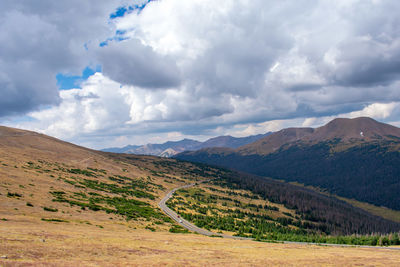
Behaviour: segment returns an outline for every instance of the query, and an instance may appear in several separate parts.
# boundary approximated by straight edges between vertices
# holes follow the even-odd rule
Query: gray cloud
[[[333,31],[328,32],[328,34],[341,36],[338,38],[334,38],[331,44],[319,46],[318,53],[308,50],[306,55],[318,60],[314,62],[317,65],[331,85],[336,85],[350,87],[362,87],[385,86],[389,85],[393,82],[400,79],[400,19],[397,12],[400,8],[400,2],[396,1],[356,1],[351,5],[336,10],[337,27],[333,27]],[[323,60],[329,50],[335,54],[333,57],[335,65],[327,64]],[[331,17],[327,17],[328,22]],[[333,39],[328,37],[329,40]]]
[[[116,81],[128,85],[132,85],[147,88],[166,88],[178,86],[180,82],[180,77],[179,70],[175,63],[171,57],[163,56],[155,52],[151,47],[143,45],[139,40],[132,39],[118,43],[112,42],[108,45],[98,49],[98,58],[103,67],[104,74]]]
[[[6,1],[0,3],[0,23],[7,31],[0,31],[0,91],[6,97],[0,98],[0,116],[36,110],[42,105],[61,104],[59,109],[34,113],[40,128],[62,132],[55,123],[66,117],[62,103],[69,103],[68,110],[74,108],[76,100],[83,111],[75,111],[71,114],[79,114],[84,111],[84,116],[70,116],[67,121],[78,126],[70,135],[100,136],[135,133],[141,134],[177,131],[189,134],[214,132],[218,127],[229,129],[240,124],[259,123],[271,120],[327,116],[358,111],[373,103],[400,102],[400,32],[399,1],[348,0],[328,1],[212,1],[185,2],[174,0],[151,1],[140,14],[134,12],[110,22],[108,15],[127,1],[39,1]],[[55,75],[60,72],[78,75],[86,65],[101,64],[103,73],[95,82],[82,86],[82,93],[74,92],[69,96],[59,94],[55,85]],[[99,47],[99,43],[115,36],[116,30],[123,33],[124,41],[109,41],[107,46]],[[48,114],[52,114],[53,122],[48,122]],[[102,86],[105,81],[113,86]],[[107,104],[114,95],[112,105]],[[85,125],[90,125],[82,134]]]
[[[58,104],[60,100],[55,78],[57,73],[79,74],[85,66],[90,65],[89,54],[85,48],[85,44],[89,45],[93,44],[97,46],[100,41],[105,39],[110,33],[110,29],[107,23],[108,15],[118,6],[121,1],[56,1],[2,0],[0,5],[0,91],[2,96],[0,100],[0,117],[15,114],[22,114],[26,112],[39,109],[41,106]]]

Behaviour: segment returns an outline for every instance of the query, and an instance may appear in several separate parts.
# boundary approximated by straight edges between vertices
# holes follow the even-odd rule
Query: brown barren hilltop
[[[172,159],[164,159],[155,157],[105,153],[81,147],[44,135],[28,131],[4,127],[0,127],[0,266],[270,266],[396,266],[400,261],[400,251],[375,248],[331,247],[313,245],[264,243],[247,240],[235,240],[207,237],[189,233],[170,233],[171,229],[180,230],[178,226],[161,212],[157,207],[158,202],[170,189],[186,184],[206,179],[213,175],[218,175],[218,170]],[[244,195],[245,191],[237,191]]]
[[[296,143],[301,142],[310,144],[337,139],[345,143],[354,142],[368,142],[376,140],[400,138],[400,129],[392,125],[381,123],[367,117],[353,118],[355,119],[339,118],[335,119],[323,126],[316,128],[290,128],[284,129],[250,144],[246,145],[234,150],[234,152],[244,155],[256,154],[261,155],[266,155],[271,153],[286,145],[290,145],[290,143]]]
[[[385,140],[400,140],[400,128],[387,124],[379,122],[367,117],[353,118],[355,119],[339,118],[335,119],[323,126],[316,128],[286,128],[262,138],[252,143],[234,149],[226,148],[209,148],[193,151],[183,152],[183,154],[190,155],[195,155],[200,153],[226,155],[234,154],[241,155],[259,155],[261,156],[270,154],[282,148],[286,148],[301,143],[310,145],[326,141],[339,140],[341,144],[347,144],[345,145]]]
[[[275,151],[284,145],[288,143],[297,141],[312,134],[315,130],[312,128],[288,128],[272,134],[251,144],[246,145],[237,149],[235,152],[245,155],[252,154],[257,154],[262,155],[271,153]]]

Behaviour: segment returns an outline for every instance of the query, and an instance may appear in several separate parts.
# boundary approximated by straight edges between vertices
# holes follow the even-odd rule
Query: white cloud
[[[109,16],[119,6],[135,3],[130,1],[63,2],[43,1],[39,4],[19,0],[2,2],[0,21],[8,30],[0,32],[0,91],[5,97],[0,100],[0,116],[28,112],[35,122],[21,122],[19,126],[32,128],[70,140],[98,147],[105,138],[116,145],[134,140],[140,141],[164,139],[198,135],[202,137],[220,134],[244,135],[268,131],[290,126],[316,126],[335,116],[368,116],[387,121],[397,121],[400,99],[400,34],[399,1],[346,0],[336,1],[272,1],[195,0],[191,1],[171,0],[150,1],[141,12],[134,12],[110,21]],[[78,89],[58,92],[55,83],[55,73],[79,73],[86,65],[101,64],[104,72],[94,75]],[[123,41],[111,40],[106,47],[98,47],[99,43],[115,35],[117,30]]]
[[[396,103],[392,102],[393,103],[374,103],[365,107],[365,108],[359,111],[356,111],[349,113],[349,117],[370,117],[378,119],[385,119],[392,115],[392,114],[396,107],[398,110],[400,107],[400,103]]]
[[[28,125],[31,129],[41,131],[60,138],[65,138],[69,139],[81,134],[89,134],[101,130],[120,127],[130,119],[129,114],[130,104],[127,97],[129,93],[125,88],[121,88],[120,85],[103,76],[102,74],[96,72],[82,87],[82,89],[74,89],[60,92],[60,96],[62,100],[60,105],[39,111],[30,113],[29,116],[36,120]]]
[[[93,0],[85,1],[74,0],[64,1],[43,0],[39,1],[21,0],[1,0],[0,5],[0,23],[2,28],[0,32],[0,92],[2,96],[0,100],[0,117],[16,114],[23,114],[29,111],[36,110],[47,105],[56,105],[61,101],[56,83],[56,73],[80,74],[84,67],[92,64],[91,53],[86,48],[96,46],[113,32],[114,28],[108,24],[109,16],[123,1],[116,0],[108,1],[97,1]]]

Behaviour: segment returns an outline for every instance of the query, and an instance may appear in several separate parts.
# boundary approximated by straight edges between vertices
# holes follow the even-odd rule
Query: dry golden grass
[[[373,214],[384,218],[390,220],[397,222],[400,222],[400,211],[393,210],[385,207],[381,207],[373,205],[368,203],[362,202],[352,199],[336,196],[337,198],[345,201],[354,206],[365,210]]]
[[[130,228],[125,224],[105,224],[103,229],[91,225],[68,223],[40,222],[36,219],[20,216],[12,216],[9,221],[0,221],[0,254],[8,257],[0,259],[0,266],[147,266],[397,266],[400,261],[400,252],[373,248],[335,247],[329,247],[312,245],[280,244],[265,243],[250,241],[221,239],[189,234],[175,234],[164,232],[152,232],[144,230],[135,230]]]
[[[188,174],[184,171],[196,168],[188,163],[180,163],[176,166],[176,160],[161,159],[157,157],[113,155],[80,147],[49,137],[30,132],[0,127],[0,219],[9,215],[21,215],[32,216],[39,219],[44,218],[56,218],[71,221],[77,221],[88,222],[94,225],[110,221],[124,221],[124,217],[114,214],[107,214],[102,211],[83,210],[77,206],[71,206],[67,203],[53,202],[54,196],[49,192],[58,191],[66,192],[71,195],[75,193],[99,193],[103,195],[112,197],[121,195],[95,191],[89,188],[83,188],[65,181],[91,179],[110,184],[115,183],[108,178],[112,176],[121,175],[134,179],[163,186],[161,188],[150,185],[151,193],[156,199],[141,198],[129,196],[129,198],[147,202],[155,209],[159,200],[172,188],[204,178],[192,174]],[[82,174],[68,173],[69,169],[80,169],[85,170],[89,168],[100,169],[105,171],[96,173],[97,177],[88,177]],[[158,225],[154,226],[152,221],[138,220],[132,222],[133,227],[142,228],[149,226],[158,229],[169,229],[168,225]],[[44,207],[57,209],[57,212],[44,211]],[[9,193],[18,195],[10,198]]]
[[[176,192],[176,196],[184,199],[184,203],[194,203],[202,207],[209,207],[227,211],[228,210],[239,210],[243,212],[249,212],[254,214],[267,215],[275,220],[279,217],[290,217],[285,214],[290,214],[294,217],[296,216],[295,211],[287,208],[282,204],[275,203],[259,198],[250,198],[254,195],[250,190],[232,189],[211,184],[199,184],[198,186],[188,189],[189,192],[195,192],[199,190],[204,190],[201,194],[204,196],[216,196],[220,198],[215,200],[215,203],[202,203],[191,197],[185,197],[186,193],[179,191]],[[176,197],[171,200],[176,203],[176,210],[182,209],[185,213],[196,214],[200,214],[200,213],[180,203]],[[257,212],[255,208],[250,208],[246,206],[247,204],[262,205],[262,206],[266,205],[275,207],[279,209],[278,211],[261,209]],[[241,203],[236,205],[235,203],[229,200],[223,200],[224,197]],[[220,211],[213,211],[223,216],[226,215]],[[221,231],[224,233],[229,234],[234,234],[234,232]],[[209,210],[207,215],[212,216],[211,211]]]
[[[356,248],[348,248],[287,244],[274,244],[206,237],[192,234],[173,234],[168,232],[169,224],[155,225],[144,219],[126,221],[124,217],[116,214],[107,214],[103,211],[82,210],[78,207],[52,201],[53,197],[48,191],[64,190],[71,193],[92,190],[76,187],[66,182],[58,177],[69,179],[71,175],[57,169],[57,165],[67,168],[94,168],[106,170],[108,174],[97,179],[109,182],[107,175],[124,175],[134,178],[146,177],[155,183],[163,185],[165,189],[158,189],[153,192],[156,196],[156,200],[147,200],[154,208],[159,199],[170,189],[180,185],[205,178],[185,172],[196,167],[186,163],[162,166],[166,162],[176,161],[147,157],[116,155],[112,156],[76,146],[45,136],[29,132],[0,127],[0,266],[236,266],[396,266],[400,261],[400,252],[391,250]],[[66,222],[47,222],[41,218],[66,220]],[[44,211],[43,207],[58,208],[57,212]],[[21,197],[8,197],[7,192],[20,194]],[[150,224],[155,228],[156,232],[143,229]],[[26,162],[32,162],[41,168],[30,167]],[[28,202],[34,206],[27,206]]]
[[[248,196],[254,196],[252,195],[258,196],[248,190],[238,189],[231,189],[223,188],[219,186],[214,186],[206,184],[201,184],[197,187],[206,191],[206,193],[215,195],[223,197],[228,197],[239,201],[245,204],[266,205],[279,208],[279,212],[270,210],[267,211],[268,215],[275,219],[275,218],[280,217],[289,217],[286,215],[282,212],[293,214],[291,215],[295,216],[295,210],[291,210],[287,208],[282,204],[275,203],[270,201],[259,198],[253,199],[244,196],[250,195]],[[236,195],[230,195],[228,192],[230,191],[238,194]],[[211,187],[221,191],[214,191],[210,190]],[[218,204],[220,204],[224,201],[218,201]],[[217,205],[221,208],[225,208],[221,205]],[[263,212],[257,212],[260,214]]]

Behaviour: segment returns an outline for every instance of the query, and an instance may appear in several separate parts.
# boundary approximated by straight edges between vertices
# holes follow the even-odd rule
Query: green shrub
[[[169,232],[174,233],[188,233],[190,232],[186,229],[182,227],[177,225],[173,225],[169,230]]]
[[[55,218],[43,218],[40,220],[50,222],[64,222],[68,223],[69,221],[61,219]]]
[[[7,197],[22,197],[22,194],[16,193],[12,193],[8,192],[7,195]]]
[[[146,226],[145,229],[147,229],[153,232],[157,231],[156,230],[155,228],[148,226]]]
[[[43,207],[43,210],[51,212],[57,212],[58,210],[59,209],[48,207]]]

